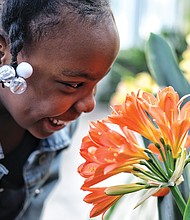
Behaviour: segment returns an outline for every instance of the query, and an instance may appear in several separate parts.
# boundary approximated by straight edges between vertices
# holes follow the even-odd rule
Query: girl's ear
[[[9,45],[8,45],[6,40],[1,34],[0,32],[0,65],[8,64],[10,63],[11,53],[10,55]]]

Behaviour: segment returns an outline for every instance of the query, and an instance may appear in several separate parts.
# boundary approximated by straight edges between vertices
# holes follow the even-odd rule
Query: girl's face
[[[10,113],[16,122],[22,127],[30,131],[35,136],[39,138],[44,138],[50,135],[54,132],[61,129],[67,124],[77,118],[83,112],[88,112],[92,111],[95,105],[94,96],[94,90],[96,85],[108,72],[119,50],[119,40],[116,28],[114,24],[107,26],[102,24],[98,27],[86,28],[83,23],[77,30],[73,23],[70,30],[72,34],[66,37],[62,38],[63,29],[54,39],[42,41],[34,46],[27,47],[19,54],[18,59],[19,63],[25,61],[31,64],[33,68],[33,73],[31,77],[26,79],[28,87],[24,93],[19,95],[13,94],[6,88],[0,88],[0,96],[1,102]],[[6,52],[4,56],[10,56]]]

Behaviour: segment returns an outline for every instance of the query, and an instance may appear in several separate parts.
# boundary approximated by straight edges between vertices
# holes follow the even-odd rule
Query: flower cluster
[[[80,152],[85,162],[79,166],[78,171],[85,180],[81,189],[90,192],[84,199],[85,202],[94,204],[89,216],[94,217],[101,214],[103,216],[109,208],[125,194],[142,190],[146,191],[143,197],[137,203],[136,207],[152,195],[159,196],[163,196],[170,191],[177,197],[180,211],[184,213],[185,201],[179,195],[178,186],[183,180],[183,171],[185,166],[188,162],[187,149],[189,146],[189,137],[188,133],[190,124],[190,102],[183,103],[186,96],[180,99],[177,93],[172,87],[166,87],[155,96],[150,93],[139,90],[135,95],[134,91],[127,95],[125,101],[120,105],[112,106],[113,112],[105,119],[90,123],[90,129],[88,135],[83,138]],[[137,182],[120,185],[104,187],[96,187],[97,184],[110,177],[123,172],[128,173],[138,178]],[[135,133],[137,133],[149,140],[149,146],[142,146],[137,139]],[[117,129],[112,128],[117,125]]]

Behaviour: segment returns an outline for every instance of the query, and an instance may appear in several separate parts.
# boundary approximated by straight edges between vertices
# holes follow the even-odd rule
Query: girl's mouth
[[[51,118],[48,118],[50,123],[54,126],[62,126],[60,127],[65,126],[70,122],[68,122],[60,120],[50,117]]]

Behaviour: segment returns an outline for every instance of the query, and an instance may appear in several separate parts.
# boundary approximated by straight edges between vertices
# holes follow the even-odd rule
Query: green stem
[[[149,166],[153,166],[155,170],[161,174],[165,181],[169,181],[168,180],[167,176],[165,172],[161,167],[162,166],[159,166],[156,164],[154,162],[151,158],[149,161],[146,161],[151,165]]]
[[[154,174],[149,171],[144,171],[138,168],[134,167],[133,166],[133,170],[139,172],[143,174],[147,177],[151,178],[153,180],[160,181],[158,182],[163,181],[158,177],[154,175]],[[138,176],[137,173],[136,175]]]
[[[173,158],[171,149],[169,145],[165,145],[167,146],[164,146],[166,153],[166,157],[169,164],[170,169],[173,171],[174,169],[174,159]]]
[[[171,148],[168,144],[165,144],[165,142],[163,138],[160,139],[160,140],[164,148],[165,153],[166,157],[166,162],[165,160],[164,162],[165,155],[164,157],[163,151],[161,154],[162,154],[162,157],[165,165],[165,162],[167,163],[166,169],[167,169],[168,172],[169,170],[169,175],[173,173],[174,167],[174,161]],[[161,148],[159,144],[157,143],[154,145],[158,148],[160,148],[159,151],[162,151],[162,149]]]
[[[147,161],[146,162],[144,161],[140,161],[140,164],[145,166],[151,171],[158,177],[159,177],[162,182],[164,182],[168,180],[163,176],[161,172],[154,167],[156,166],[153,166],[151,162]]]
[[[149,156],[153,162],[152,164],[154,164],[157,168],[157,169],[161,171],[163,175],[164,174],[165,176],[165,174],[168,175],[164,177],[167,179],[169,178],[168,173],[165,173],[160,163],[157,159],[152,152],[147,149],[145,151]]]
[[[184,213],[186,207],[186,203],[183,197],[182,196],[180,191],[176,185],[175,185],[171,187],[170,188],[171,192],[173,196],[180,211],[183,217]]]
[[[164,165],[169,176],[170,178],[172,174],[172,172],[169,167],[164,154],[159,144],[157,143],[155,143],[155,145],[159,151],[161,156],[163,160]]]

